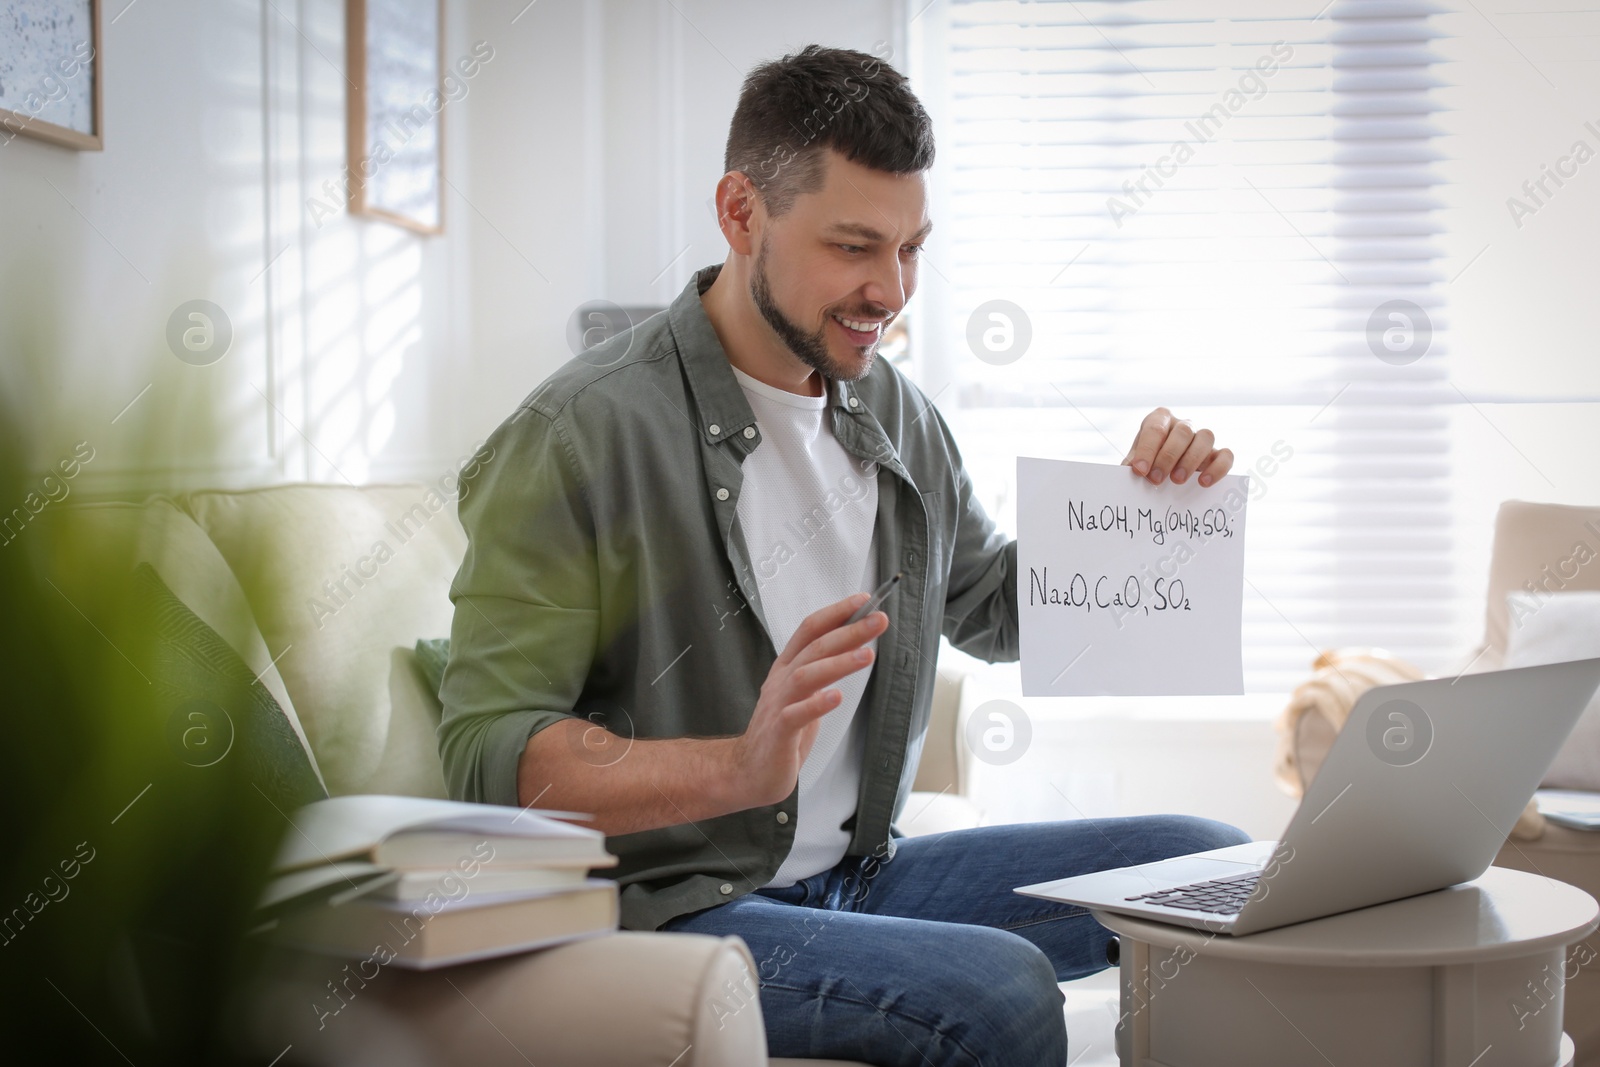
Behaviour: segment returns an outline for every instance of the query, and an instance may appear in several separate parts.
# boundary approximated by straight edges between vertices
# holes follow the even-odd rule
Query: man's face
[[[853,381],[868,373],[884,329],[914,293],[920,245],[931,228],[926,212],[925,174],[893,175],[857,164],[830,150],[824,150],[824,182],[817,192],[798,194],[788,212],[775,218],[763,212],[751,287],[752,300],[775,332],[797,358],[828,378]]]

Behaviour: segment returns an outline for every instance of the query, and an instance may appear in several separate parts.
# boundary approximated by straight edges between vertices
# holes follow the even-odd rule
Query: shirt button
[[[721,427],[717,424],[713,423],[708,426],[708,431],[713,436],[718,436],[721,432]]]
[[[720,893],[724,895],[730,895],[733,891],[733,886],[729,883],[723,883],[719,888]]]
[[[776,814],[776,819],[779,824],[786,824],[789,820],[788,813],[781,811]]]
[[[854,396],[850,396],[848,400],[848,405],[850,408],[855,409],[859,407],[859,402],[858,398]]]
[[[753,439],[756,435],[756,429],[753,427],[746,427],[743,432],[744,437],[747,439]]]
[[[720,501],[726,501],[729,497],[729,491],[725,488],[719,488],[716,492],[716,498]]]

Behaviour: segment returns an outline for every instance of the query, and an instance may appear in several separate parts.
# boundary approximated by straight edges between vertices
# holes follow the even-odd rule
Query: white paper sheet
[[[1132,695],[1221,695],[1242,693],[1241,626],[1247,477],[1234,474],[1207,488],[1197,484],[1153,486],[1124,466],[1053,460],[1018,458],[1019,604],[1023,695],[1031,696]]]

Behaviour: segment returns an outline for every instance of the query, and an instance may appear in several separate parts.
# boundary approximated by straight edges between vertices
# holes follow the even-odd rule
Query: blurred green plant
[[[49,509],[0,549],[0,680],[5,685],[6,735],[0,746],[0,810],[7,814],[5,862],[0,869],[0,1020],[7,1048],[43,1061],[82,1064],[172,1064],[238,1062],[228,998],[255,970],[259,952],[245,935],[270,862],[287,822],[238,751],[213,760],[194,758],[188,713],[174,706],[173,656],[128,565],[137,551],[126,531],[54,520]],[[23,501],[39,480],[18,424],[0,407],[0,509]],[[247,686],[236,686],[215,699],[230,723],[248,722]]]

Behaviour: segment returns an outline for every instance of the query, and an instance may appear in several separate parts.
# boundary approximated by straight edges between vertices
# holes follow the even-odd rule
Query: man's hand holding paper
[[[1191,475],[1198,475],[1199,486],[1208,487],[1227,474],[1232,465],[1233,455],[1229,449],[1214,449],[1215,437],[1209,429],[1194,430],[1187,421],[1179,420],[1165,407],[1158,407],[1144,419],[1132,447],[1122,463],[1157,486],[1169,477],[1174,484],[1184,485]]]

